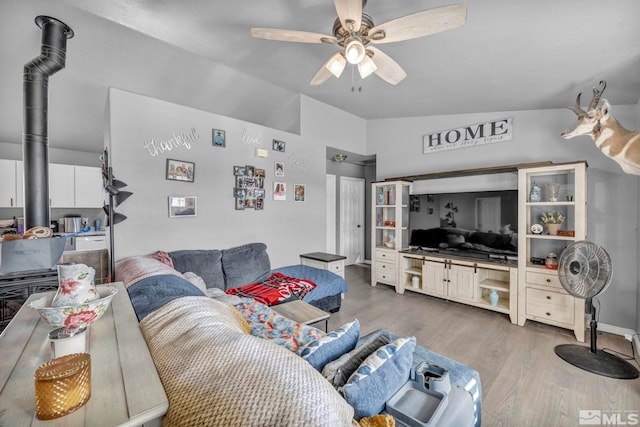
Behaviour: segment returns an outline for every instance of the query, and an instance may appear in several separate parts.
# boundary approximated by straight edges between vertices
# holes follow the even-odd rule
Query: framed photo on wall
[[[286,144],[285,141],[277,140],[278,139],[273,139],[273,143],[272,148],[274,151],[282,152],[286,152],[285,151]]]
[[[216,147],[220,147],[224,148],[226,145],[226,134],[224,130],[212,129],[212,145]]]
[[[286,183],[280,182],[274,182],[273,199],[275,200],[282,201],[286,200]]]
[[[194,182],[195,170],[195,163],[186,161],[171,159],[167,159],[166,166],[166,179],[187,182]]]
[[[305,194],[306,186],[303,184],[294,184],[294,202],[304,202],[305,200]]]
[[[279,177],[283,177],[285,176],[284,171],[284,163],[282,162],[274,162],[274,176]]]
[[[169,196],[169,217],[192,217],[196,216],[196,196]]]

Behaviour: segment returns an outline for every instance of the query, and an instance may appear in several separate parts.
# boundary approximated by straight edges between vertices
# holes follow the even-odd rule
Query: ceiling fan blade
[[[312,79],[309,84],[311,86],[317,86],[322,84],[328,80],[332,75],[332,74],[327,68],[324,64],[323,65],[318,71]]]
[[[342,26],[349,31],[359,31],[361,26],[362,10],[362,0],[334,0],[335,7]],[[354,22],[350,25],[351,20]]]
[[[467,7],[463,4],[456,4],[447,6],[426,10],[392,20],[369,29],[368,36],[371,42],[376,44],[395,42],[417,38],[433,34],[458,27],[462,25],[466,22],[466,17]]]
[[[337,43],[337,39],[333,36],[317,33],[292,30],[263,28],[251,28],[251,35],[256,38],[260,38],[269,40],[284,41],[307,43]]]
[[[382,51],[372,46],[368,46],[367,50],[373,53],[372,59],[377,67],[374,73],[390,84],[395,85],[402,81],[407,75],[400,65]]]

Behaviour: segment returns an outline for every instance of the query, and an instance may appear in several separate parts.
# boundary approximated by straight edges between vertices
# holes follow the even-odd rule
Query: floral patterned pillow
[[[99,295],[94,284],[95,271],[93,268],[83,264],[74,264],[70,265],[58,265],[58,275],[59,287],[52,301],[52,307],[72,306],[83,304],[98,299]]]

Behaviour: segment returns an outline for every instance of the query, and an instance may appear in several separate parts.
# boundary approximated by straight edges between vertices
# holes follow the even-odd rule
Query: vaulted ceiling
[[[381,49],[402,66],[409,76],[395,87],[373,75],[362,81],[349,67],[339,79],[332,78],[320,86],[307,85],[321,65],[336,51],[335,45],[278,42],[251,38],[251,27],[281,28],[331,34],[336,12],[332,0],[323,0],[1,0],[0,13],[0,142],[20,143],[22,128],[22,67],[40,52],[40,32],[33,22],[36,15],[50,15],[68,24],[77,33],[68,43],[67,68],[50,79],[50,131],[52,147],[99,152],[102,145],[103,114],[108,86],[115,87],[266,125],[301,93],[366,119],[556,108],[572,105],[578,92],[586,92],[582,99],[588,100],[591,88],[604,78],[608,84],[604,97],[614,104],[637,104],[640,98],[640,1],[563,0],[517,1],[493,0],[467,1],[467,23],[459,28],[418,39],[384,45]],[[415,12],[456,2],[439,0],[369,0],[364,8],[377,24]]]

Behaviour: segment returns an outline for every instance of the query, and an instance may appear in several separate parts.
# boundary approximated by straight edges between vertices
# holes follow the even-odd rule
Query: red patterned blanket
[[[268,306],[280,303],[294,297],[301,300],[305,295],[316,287],[315,283],[306,279],[300,279],[287,276],[277,272],[264,282],[251,284],[225,291],[228,294],[251,298]]]

